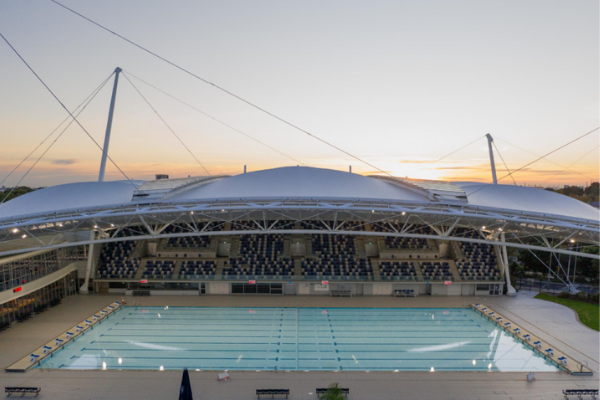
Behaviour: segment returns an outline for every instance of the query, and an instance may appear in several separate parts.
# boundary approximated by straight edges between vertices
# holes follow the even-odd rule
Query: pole
[[[111,99],[103,149],[98,180],[98,182],[103,182],[105,174],[105,169],[110,141],[110,137],[115,106],[119,75],[122,70],[118,66],[115,70],[115,77]],[[80,293],[85,294],[89,293],[88,287],[93,265],[94,255],[94,244],[90,244],[89,246],[84,283],[80,288]],[[90,240],[94,240],[95,236],[95,231],[90,231]]]
[[[105,174],[105,170],[108,153],[113,118],[118,84],[118,80],[120,72],[123,71],[118,66],[115,70],[115,77],[112,94],[106,130],[104,143],[101,162],[99,176],[98,181],[103,182]]]
[[[498,184],[497,179],[495,164],[492,145],[493,143],[493,139],[492,137],[489,133],[485,135],[488,141],[488,145],[490,160],[492,175],[493,180],[493,184],[496,185]]]

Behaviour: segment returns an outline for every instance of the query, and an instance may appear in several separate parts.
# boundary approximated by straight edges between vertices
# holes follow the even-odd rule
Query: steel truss
[[[214,201],[208,202],[136,204],[64,212],[0,220],[0,256],[57,248],[129,240],[140,240],[203,235],[227,235],[276,233],[295,234],[347,234],[351,235],[412,237],[478,243],[544,251],[600,259],[598,255],[589,254],[566,248],[571,243],[598,245],[600,234],[600,222],[558,216],[479,207],[461,204],[415,203],[366,202],[358,200],[296,199],[268,200],[258,201]],[[255,230],[235,230],[235,224],[240,221],[253,221]],[[167,233],[165,229],[174,224],[185,227],[186,233]],[[320,221],[305,229],[298,229],[295,222]],[[417,233],[416,229],[422,226],[431,227],[430,235]],[[362,225],[371,225],[382,231],[360,230]],[[465,237],[466,233],[476,232],[475,237]],[[274,224],[278,221],[292,221],[287,224]],[[351,226],[346,221],[354,221]]]

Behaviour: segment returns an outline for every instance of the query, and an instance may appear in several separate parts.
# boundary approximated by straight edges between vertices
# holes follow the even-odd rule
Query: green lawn
[[[578,315],[581,322],[587,326],[597,331],[600,331],[600,309],[599,305],[584,302],[575,300],[559,298],[554,296],[543,293],[540,293],[534,297],[538,299],[554,302],[568,307],[574,310]]]

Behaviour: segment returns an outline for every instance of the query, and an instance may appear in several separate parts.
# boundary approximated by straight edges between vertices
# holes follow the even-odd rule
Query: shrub
[[[588,297],[586,293],[582,291],[580,292],[578,292],[575,297],[576,297],[577,300],[587,300]]]
[[[599,297],[599,293],[597,292],[595,293],[593,293],[588,296],[589,300],[590,300],[595,303],[598,304],[600,299]]]
[[[563,291],[565,292],[560,292],[557,296],[557,297],[562,298],[568,299],[571,298],[571,294],[569,292]]]

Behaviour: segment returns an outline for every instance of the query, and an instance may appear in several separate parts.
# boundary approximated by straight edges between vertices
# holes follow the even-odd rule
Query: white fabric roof
[[[600,220],[599,210],[589,205],[570,197],[542,189],[527,187],[507,185],[493,185],[480,183],[464,182],[456,183],[456,185],[463,188],[467,194],[468,202],[471,205],[494,208],[507,209],[529,212],[558,215],[589,220]]]
[[[46,188],[28,193],[0,205],[0,218],[37,214],[59,211],[120,204],[131,202],[134,188],[128,181],[116,181],[114,182],[87,182],[66,184]],[[132,182],[137,185],[142,182]]]
[[[169,203],[214,200],[289,198],[317,199],[380,200],[397,202],[430,203],[429,199],[411,190],[377,179],[341,171],[304,167],[284,167],[248,173],[213,181],[198,187],[193,186],[182,192],[173,192],[165,201]],[[143,198],[132,201],[134,187],[128,182],[118,181],[114,182],[84,182],[55,186],[32,192],[0,205],[0,219],[79,209],[122,205],[143,202]],[[488,185],[480,183],[459,182],[455,184],[467,192],[468,202],[462,205],[548,214],[567,217],[599,221],[599,210],[572,198],[540,189],[503,185]],[[153,198],[151,202],[161,202],[159,198]],[[143,184],[136,180],[135,185]]]
[[[284,167],[238,175],[217,181],[172,197],[171,200],[213,199],[292,198],[334,198],[357,199],[396,199],[412,201],[426,201],[426,197],[414,193],[379,180],[347,172],[306,167]]]

